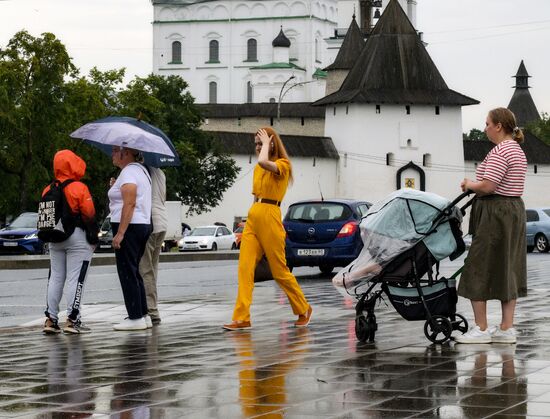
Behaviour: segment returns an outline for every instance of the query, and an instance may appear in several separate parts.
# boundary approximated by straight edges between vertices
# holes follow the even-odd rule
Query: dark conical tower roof
[[[391,0],[369,36],[363,49],[342,85],[340,90],[314,103],[318,105],[339,103],[385,103],[402,104],[467,105],[480,103],[478,101],[449,89],[425,48],[415,29],[397,0]]]
[[[515,76],[516,80],[515,90],[508,107],[515,115],[518,126],[523,127],[530,122],[535,121],[540,119],[540,116],[535,104],[529,91],[528,79],[530,77],[522,60]]]
[[[333,63],[324,69],[325,71],[336,70],[348,70],[352,68],[363,48],[365,44],[365,41],[362,33],[357,23],[354,15],[345,37],[337,55]]]
[[[272,46],[275,47],[290,47],[291,43],[290,41],[285,35],[281,25],[281,27],[280,31],[278,35],[272,42]]]

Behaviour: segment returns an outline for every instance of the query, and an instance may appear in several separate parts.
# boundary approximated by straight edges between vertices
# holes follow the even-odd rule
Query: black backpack
[[[38,231],[38,238],[43,241],[57,243],[64,241],[71,236],[78,224],[79,217],[72,213],[65,197],[64,188],[75,180],[69,179],[63,182],[56,180],[50,185],[50,189],[44,195],[41,199],[38,209],[38,221],[37,225]]]

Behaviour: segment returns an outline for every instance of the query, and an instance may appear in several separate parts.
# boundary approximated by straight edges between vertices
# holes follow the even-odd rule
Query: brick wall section
[[[241,117],[240,124],[237,118],[209,118],[203,122],[201,129],[208,131],[248,132],[253,133],[259,128],[265,126],[270,126],[270,117]],[[301,124],[301,117],[296,118],[281,118],[280,126],[278,129],[276,119],[274,117],[274,127],[280,134],[295,135],[320,136],[324,136],[324,118],[310,118],[304,117],[304,125]]]

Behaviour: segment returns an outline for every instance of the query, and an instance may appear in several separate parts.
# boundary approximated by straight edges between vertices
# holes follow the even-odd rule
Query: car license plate
[[[111,248],[111,245],[105,244],[98,246],[101,248]]]
[[[323,256],[325,253],[325,249],[298,249],[297,251],[297,255],[300,256]]]
[[[10,247],[16,247],[18,246],[18,242],[5,242],[4,241],[3,246]]]

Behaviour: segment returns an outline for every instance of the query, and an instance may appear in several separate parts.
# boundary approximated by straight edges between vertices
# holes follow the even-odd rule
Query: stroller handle
[[[449,216],[452,212],[452,208],[456,206],[459,202],[475,192],[471,191],[472,190],[467,190],[461,194],[456,198],[443,210],[440,213],[435,219],[433,223],[435,225],[441,219],[446,216]],[[462,215],[464,215],[467,208],[473,203],[474,197],[467,202],[464,206],[460,208]]]
[[[456,198],[453,200],[449,206],[449,208],[451,208],[457,205],[461,200],[470,195],[474,193],[472,190],[467,190],[461,194]],[[469,206],[467,205],[472,201],[470,201],[465,205]]]

